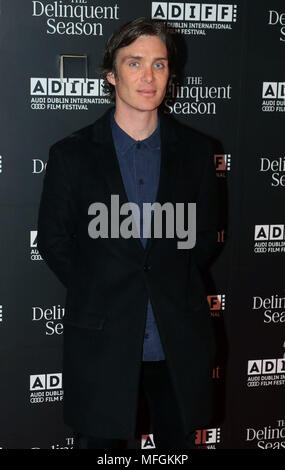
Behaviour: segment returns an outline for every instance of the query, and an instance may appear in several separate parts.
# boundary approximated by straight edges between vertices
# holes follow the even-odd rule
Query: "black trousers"
[[[194,449],[195,433],[194,429],[189,435],[185,435],[181,418],[181,414],[178,406],[176,397],[168,371],[166,360],[161,361],[142,361],[140,380],[140,393],[144,393],[147,399],[152,424],[155,449]],[[126,445],[126,441],[117,439],[104,439],[88,436],[75,432],[74,435],[74,449],[124,449]],[[100,429],[97,434],[100,435]]]

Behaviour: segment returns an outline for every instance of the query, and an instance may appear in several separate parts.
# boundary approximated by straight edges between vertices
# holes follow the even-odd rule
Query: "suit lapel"
[[[94,123],[92,138],[93,142],[100,145],[100,165],[102,169],[102,177],[106,180],[111,194],[115,194],[119,195],[120,206],[125,203],[129,202],[124,185],[117,157],[112,135],[110,119],[111,111],[115,108],[110,108]],[[177,154],[178,148],[178,140],[175,134],[173,125],[170,119],[164,115],[161,111],[159,111],[160,121],[161,145],[161,158],[159,182],[156,201],[162,205],[166,202],[172,202],[173,189],[178,160]],[[151,248],[157,239],[149,238],[146,245],[145,250],[139,238],[130,238],[129,241],[134,244],[143,252],[148,253]],[[98,156],[98,146],[96,150]]]
[[[177,138],[174,131],[173,126],[169,118],[168,118],[161,112],[159,113],[160,119],[161,147],[161,159],[159,183],[156,200],[161,206],[166,202],[172,202],[175,178],[178,162],[177,149],[178,151],[177,142]],[[145,250],[148,252],[159,239],[155,238],[148,238]],[[153,212],[152,214],[152,221],[153,219]]]

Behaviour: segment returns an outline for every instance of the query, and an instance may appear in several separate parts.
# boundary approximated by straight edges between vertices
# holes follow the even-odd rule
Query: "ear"
[[[107,81],[113,85],[115,86],[116,83],[113,72],[109,72],[106,76]]]

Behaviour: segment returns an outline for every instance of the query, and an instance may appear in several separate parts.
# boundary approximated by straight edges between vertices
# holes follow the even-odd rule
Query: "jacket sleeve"
[[[217,246],[218,217],[219,213],[218,209],[219,205],[218,202],[217,179],[213,156],[214,154],[214,148],[209,140],[208,147],[207,158],[205,159],[204,170],[197,200],[196,215],[196,244],[193,249],[192,255],[197,266],[202,271],[206,268],[214,253]]]
[[[64,164],[62,152],[57,147],[57,143],[50,148],[49,157],[44,178],[38,217],[38,249],[42,257],[50,268],[66,288],[68,284],[68,280],[71,269],[72,254],[75,244],[76,212],[71,187]]]

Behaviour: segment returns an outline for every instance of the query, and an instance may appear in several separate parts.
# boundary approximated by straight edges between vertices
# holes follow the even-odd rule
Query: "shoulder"
[[[50,152],[53,153],[59,154],[59,153],[63,154],[71,151],[80,146],[84,145],[84,142],[88,142],[91,138],[94,125],[94,123],[79,129],[75,131],[61,139],[52,144],[50,148]]]
[[[49,149],[49,156],[47,166],[47,172],[51,172],[55,173],[60,172],[70,179],[75,181],[81,167],[82,157],[85,153],[86,146],[88,146],[88,141],[91,139],[93,124],[91,124],[73,132],[65,137],[52,144]]]
[[[163,124],[166,130],[166,134],[168,137],[170,132],[179,144],[180,145],[189,150],[205,154],[205,153],[212,152],[214,145],[215,140],[211,137],[196,129],[189,125],[184,122],[179,121],[171,115],[162,114],[162,120]]]
[[[74,131],[74,132],[60,140],[54,143],[51,147],[51,152],[61,153],[63,154],[67,152],[70,153],[78,152],[79,149],[84,150],[89,144],[104,141],[110,120],[110,114],[113,108],[109,108],[93,122],[86,126]]]
[[[180,122],[171,116],[164,116],[163,119],[165,129],[163,133],[167,143],[171,143],[172,151],[174,152],[175,158],[179,159],[181,167],[185,173],[190,172],[195,175],[198,182],[204,175],[209,174],[214,175],[216,172],[214,162],[214,157],[217,147],[217,140],[184,123]]]

